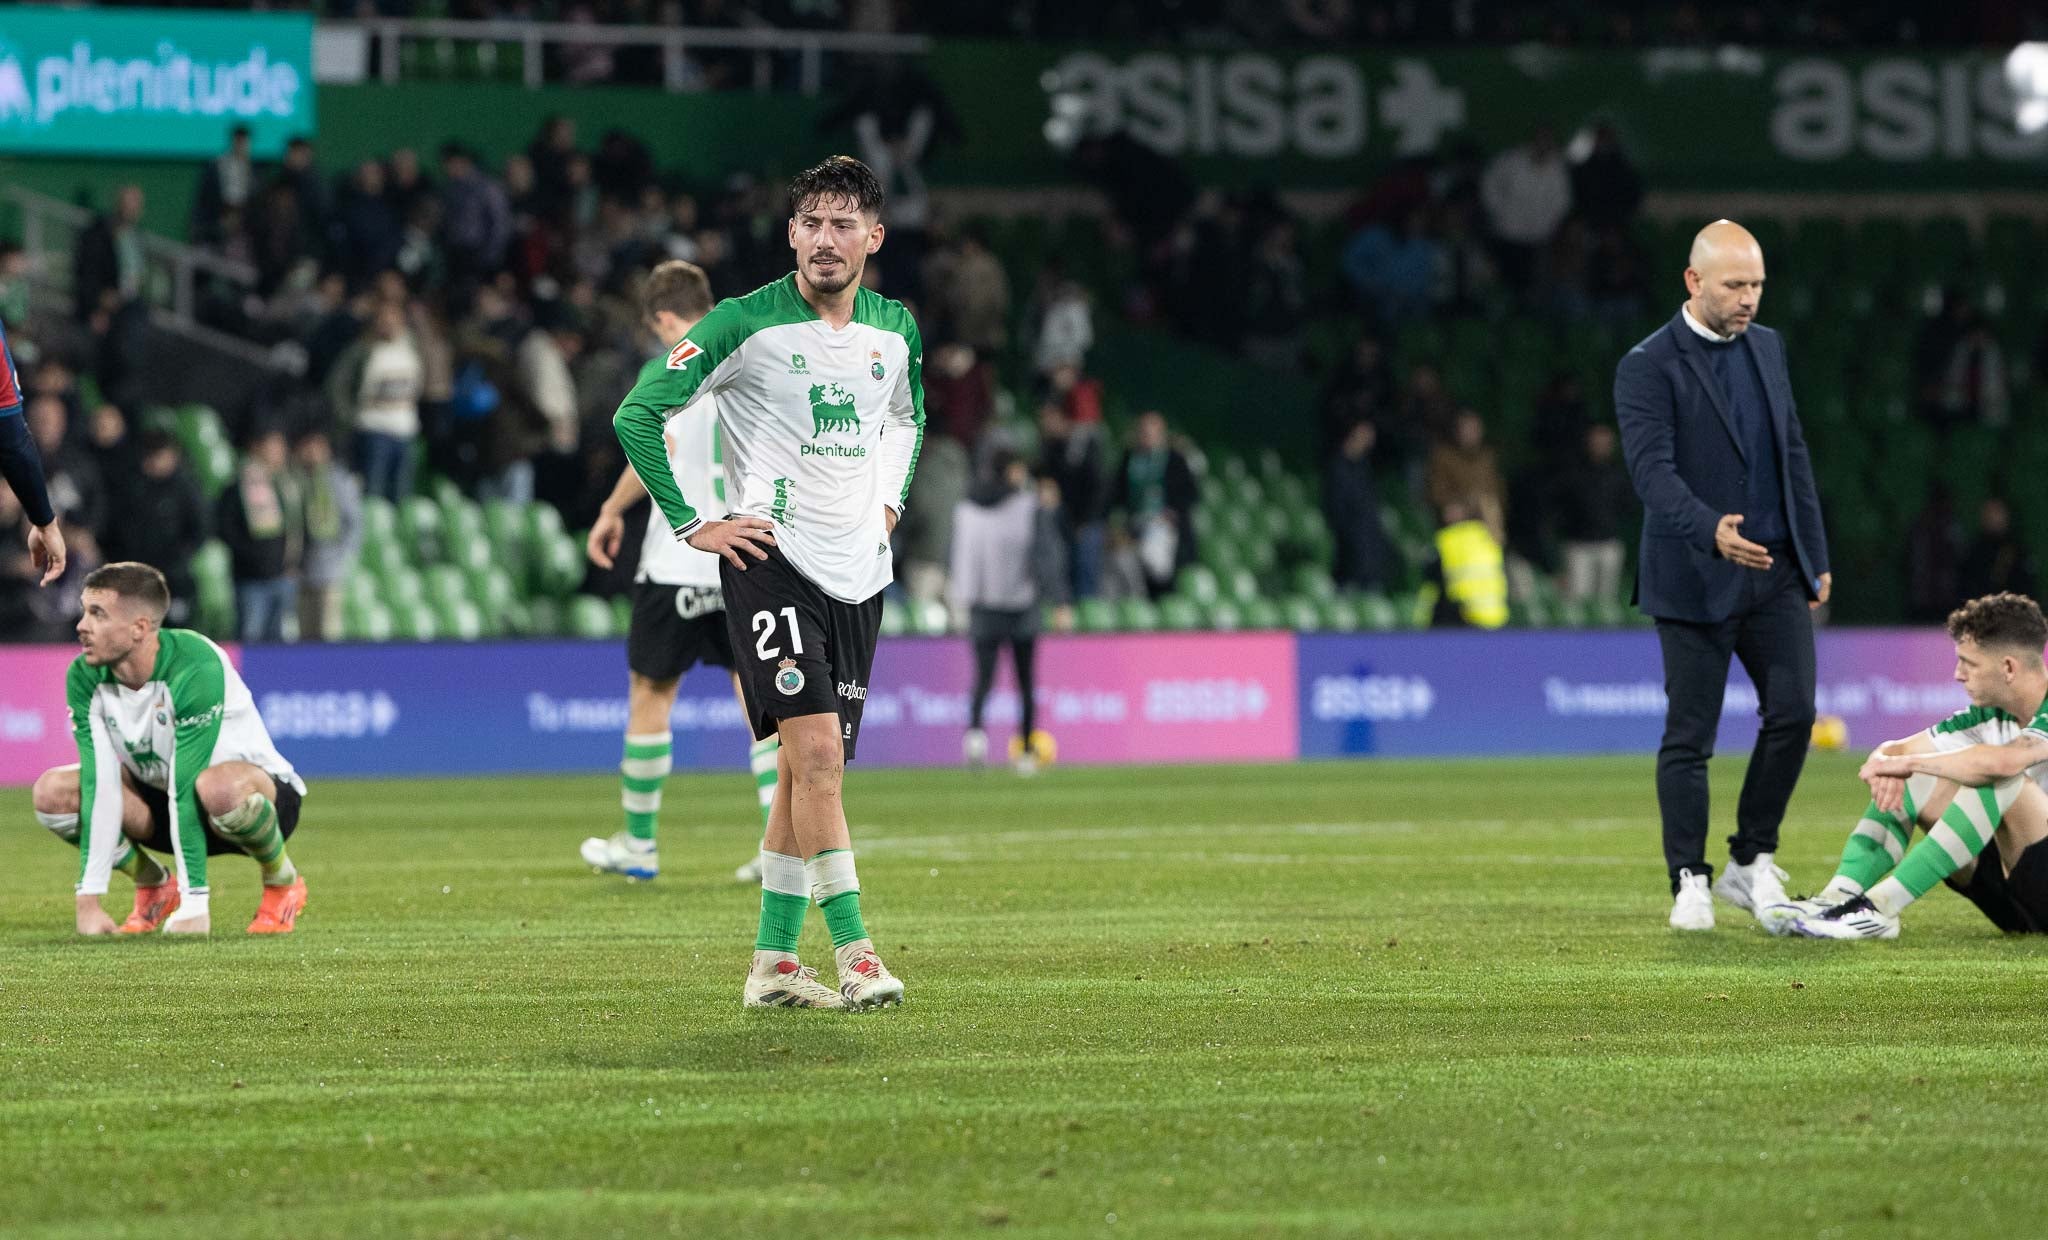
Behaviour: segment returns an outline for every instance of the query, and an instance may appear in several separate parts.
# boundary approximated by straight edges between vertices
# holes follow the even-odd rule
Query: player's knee
[[[244,772],[222,767],[214,767],[203,771],[195,782],[195,792],[205,813],[212,818],[231,812],[247,800],[250,794],[263,791]]]
[[[843,743],[837,735],[827,734],[820,736],[807,736],[794,740],[784,737],[782,749],[789,762],[792,778],[802,782],[838,779],[843,771],[844,757]]]
[[[80,812],[79,768],[67,766],[48,769],[38,777],[32,788],[33,811],[40,814],[67,814]]]

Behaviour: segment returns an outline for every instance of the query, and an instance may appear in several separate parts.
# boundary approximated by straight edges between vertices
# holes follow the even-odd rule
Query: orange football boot
[[[296,878],[289,886],[265,886],[257,914],[246,930],[251,934],[284,934],[293,931],[296,918],[307,903],[307,890],[303,878]]]
[[[154,886],[137,886],[133,910],[116,931],[121,934],[143,934],[157,931],[165,920],[180,907],[181,897],[175,876],[167,875],[162,883]]]

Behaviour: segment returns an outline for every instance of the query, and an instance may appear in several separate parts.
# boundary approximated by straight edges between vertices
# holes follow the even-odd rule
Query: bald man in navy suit
[[[1713,894],[1753,913],[1783,899],[1784,872],[1774,865],[1781,821],[1807,752],[1815,709],[1815,651],[1811,610],[1828,601],[1832,581],[1818,492],[1796,411],[1782,343],[1777,332],[1754,323],[1765,280],[1763,255],[1752,234],[1723,219],[1703,228],[1693,243],[1685,278],[1689,298],[1669,322],[1632,349],[1617,366],[1614,396],[1625,456],[1644,511],[1636,602],[1657,624],[1669,703],[1656,774],[1665,856],[1674,895],[1670,924],[1681,931],[1713,928]],[[1739,799],[1729,863],[1717,882],[1704,857],[1708,826],[1708,766],[1722,709],[1731,654],[1740,660],[1759,692],[1760,730]]]

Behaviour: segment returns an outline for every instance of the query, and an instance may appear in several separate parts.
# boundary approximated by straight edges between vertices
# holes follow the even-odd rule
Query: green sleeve
[[[909,360],[906,369],[906,383],[908,391],[911,423],[915,427],[908,462],[899,496],[899,505],[906,503],[921,451],[926,422],[925,399],[922,382],[923,348],[921,333],[913,320],[908,327]]]
[[[193,637],[181,642],[180,658],[168,679],[174,717],[173,752],[169,755],[171,824],[184,891],[195,894],[206,892],[206,835],[196,792],[197,777],[209,766],[222,727],[225,703],[225,675],[221,657],[211,645]]]
[[[1964,731],[1982,724],[2002,714],[1996,708],[1985,706],[1972,706],[1959,711],[1933,725],[1928,731],[1937,736]]]
[[[719,304],[656,365],[649,363],[614,415],[614,429],[627,458],[678,538],[698,525],[700,517],[676,484],[668,460],[663,430],[670,415],[706,391],[714,391],[723,381],[713,375],[736,353],[750,333],[745,316],[731,300]]]

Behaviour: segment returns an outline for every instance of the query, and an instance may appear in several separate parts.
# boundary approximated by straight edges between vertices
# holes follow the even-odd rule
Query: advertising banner
[[[1660,740],[1665,704],[1659,648],[1653,631],[1526,632],[1311,636],[1299,637],[1303,756],[1393,755],[1420,756],[1626,752],[1654,754]],[[1952,679],[1953,646],[1940,630],[1827,630],[1818,635],[1817,709],[1844,719],[1853,748],[1908,735],[1968,702]],[[1717,745],[1724,752],[1747,751],[1757,732],[1757,696],[1738,661],[1733,661]]]
[[[0,153],[124,155],[171,158],[209,157],[226,149],[228,133],[237,123],[249,127],[256,157],[275,158],[289,137],[314,134],[316,111],[311,55],[313,21],[305,14],[219,13],[133,8],[108,9],[20,6],[0,9]]]
[[[1800,54],[1729,47],[1583,51],[1534,45],[1477,51],[1149,49],[950,42],[933,51],[927,66],[958,117],[963,138],[934,156],[933,177],[945,183],[1044,183],[1075,175],[1067,151],[1084,134],[1118,132],[1185,163],[1198,182],[1218,185],[1361,187],[1372,170],[1395,158],[1470,146],[1485,155],[1524,140],[1534,124],[1550,124],[1562,140],[1601,119],[1612,121],[1649,184],[1663,190],[2032,188],[2048,136],[2048,47],[1873,55]]]
[[[496,772],[597,771],[616,767],[626,720],[626,666],[618,643],[547,642],[420,645],[253,646],[244,653],[244,672],[279,749],[311,777],[322,775],[453,775]],[[1298,752],[1294,639],[1285,635],[1075,637],[1045,640],[1039,651],[1039,726],[1054,734],[1062,763],[1289,760]],[[884,640],[870,685],[849,688],[866,694],[858,761],[870,765],[944,765],[958,763],[973,676],[968,644],[956,639]],[[749,736],[725,673],[699,667],[685,677],[671,721],[676,769],[745,768]],[[985,719],[996,753],[1004,752],[1019,712],[1014,682],[1004,671]]]

